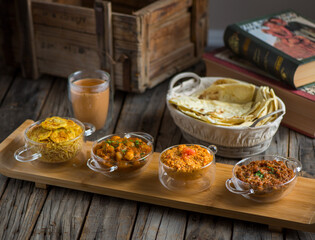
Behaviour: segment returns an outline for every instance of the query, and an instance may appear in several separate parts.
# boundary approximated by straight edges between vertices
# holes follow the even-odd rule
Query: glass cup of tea
[[[101,70],[80,70],[69,75],[68,80],[68,91],[69,97],[72,107],[75,118],[87,125],[92,124],[96,130],[102,129],[105,125],[107,123],[111,121],[112,99],[111,81],[109,73]]]

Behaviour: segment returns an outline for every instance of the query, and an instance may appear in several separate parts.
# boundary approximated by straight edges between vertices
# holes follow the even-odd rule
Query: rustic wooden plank
[[[159,125],[163,113],[165,108],[165,96],[167,87],[167,83],[164,83],[156,87],[158,88],[151,89],[142,94],[137,94],[131,93],[126,96],[125,103],[122,110],[121,115],[119,120],[115,131],[117,132],[124,131],[122,132],[135,131],[142,131],[146,132],[150,134],[154,137],[156,137],[158,133]]]
[[[2,220],[0,222],[0,239],[28,239],[32,232],[33,227],[36,222],[39,213],[45,200],[47,194],[46,190],[39,189],[35,189],[33,184],[29,182],[22,181],[11,179],[10,180],[5,192],[2,197],[0,203],[0,215],[2,216]]]
[[[156,239],[160,239],[179,240],[184,238],[186,222],[186,219],[187,215],[185,211],[182,211],[174,209],[165,209],[167,210],[163,212],[163,217],[161,221]]]
[[[174,49],[178,49],[190,44],[191,31],[189,27],[190,25],[191,17],[190,13],[179,13],[177,18],[171,22],[167,22],[167,24],[161,24],[155,27],[155,29],[152,25],[149,38],[149,46],[150,52],[149,57],[151,62],[171,53]]]
[[[40,72],[63,77],[68,77],[69,74],[80,69],[100,69],[100,53],[98,50],[96,35],[94,35],[66,30],[59,28],[50,27],[41,25],[35,25],[36,34],[35,34],[38,65]]]
[[[186,232],[186,239],[232,239],[233,220],[228,219],[201,214],[191,213],[188,220]]]
[[[207,44],[208,28],[208,1],[206,0],[194,0],[193,2],[192,15],[192,41],[194,42],[195,50],[195,56],[197,57],[201,57]]]
[[[81,7],[68,4],[62,4],[51,2],[44,2],[36,0],[32,0],[32,7],[33,23],[38,24],[65,29],[77,32],[96,34],[94,10],[90,8]]]
[[[29,118],[37,118],[42,107],[45,99],[50,89],[52,81],[48,78],[45,82],[42,78],[38,81],[34,81],[30,79],[25,79],[17,76],[14,80],[9,92],[7,94],[0,108],[0,122],[5,124],[5,126],[0,128],[0,142],[4,139],[20,125],[24,121]]]
[[[136,224],[134,228],[132,239],[141,239],[145,240],[154,239],[160,239],[179,240],[183,239],[185,234],[186,218],[186,212],[168,208],[154,206],[148,205],[142,205],[137,216],[137,220]]]
[[[258,224],[242,221],[236,221],[235,219],[233,229],[233,235],[232,240],[240,239],[249,240],[256,239],[277,240],[277,239],[281,240],[283,239],[283,235],[282,233],[269,231],[268,226],[264,225]]]
[[[41,112],[38,118],[39,119],[44,119],[48,117],[54,116],[69,117],[73,116],[71,109],[70,101],[69,101],[67,85],[68,84],[67,79],[62,78],[50,77],[53,79],[53,83],[50,91],[44,104]]]
[[[0,1],[0,17],[1,15],[0,22],[0,71],[3,70],[5,71],[8,66],[11,66],[16,65],[16,61],[15,56],[13,50],[13,41],[16,42],[14,36],[16,33],[15,29],[16,29],[15,6],[15,1]]]
[[[1,75],[0,76],[0,108],[2,104],[11,84],[13,83],[14,79],[14,72],[12,71],[9,73],[0,72]]]
[[[112,22],[112,10],[111,3],[106,1],[101,1],[99,0],[95,2],[95,10],[96,24],[97,34],[98,50],[100,58],[100,67],[111,75],[111,81],[110,88],[114,91],[115,76],[114,73],[114,65],[115,63],[113,53],[113,45]]]
[[[286,157],[290,156],[288,155],[289,147],[289,130],[286,128],[280,125],[279,129],[278,130],[274,136],[268,149],[263,153],[261,154],[273,154],[282,156]]]
[[[290,130],[290,147],[289,145],[290,156],[296,158],[300,160],[302,164],[303,176],[313,178],[315,178],[315,160],[314,162],[315,156],[315,139],[309,138],[294,131]]]
[[[177,13],[182,11],[183,9],[187,9],[192,6],[192,0],[167,0],[163,1],[156,1],[153,3],[145,7],[134,13],[134,15],[138,15],[136,16],[150,14],[150,16],[148,24],[153,24],[159,22],[167,21],[167,19],[171,17]]]
[[[149,87],[151,87],[176,73],[177,73],[195,64],[200,60],[194,57],[194,48],[193,44],[188,44],[190,45],[185,46],[182,48],[174,50],[172,53],[160,58],[155,61],[150,63],[149,75],[150,81]],[[185,59],[185,61],[182,60]]]
[[[139,34],[141,34],[138,30],[139,25],[138,27],[137,19],[135,16],[124,14],[117,13],[113,12],[112,14],[113,34],[113,38],[115,43],[115,40],[120,40],[130,42],[138,42],[142,39],[139,39]]]
[[[31,0],[23,0],[16,4],[18,24],[18,29],[20,37],[21,51],[19,57],[21,64],[23,76],[33,78],[38,78],[39,74],[36,59],[36,52],[34,42],[35,42],[34,33],[34,29],[32,15],[31,4]]]
[[[54,187],[49,193],[39,217],[31,237],[34,239],[61,239],[78,239],[80,233],[81,227],[84,221],[84,218],[88,209],[92,194],[61,188]]]
[[[0,202],[0,215],[4,217],[1,222],[0,229],[2,229],[0,239],[27,239],[30,235],[46,196],[46,191],[42,190],[34,190],[34,184],[11,179],[1,176],[0,179],[0,196],[5,191]],[[28,79],[22,79],[20,76],[13,79],[13,74],[9,76],[1,77],[1,81],[6,80],[6,83],[1,82],[1,86],[10,86],[0,107],[0,120],[3,124],[0,130],[0,141],[7,137],[11,132],[27,118],[37,117],[41,109],[51,86],[51,79],[46,79],[46,81],[35,81]],[[1,89],[2,92],[5,88]]]
[[[136,217],[137,210],[137,206],[136,202],[115,198],[111,198],[98,195],[94,195],[89,212],[82,232],[81,239],[130,239],[131,234],[133,225]]]

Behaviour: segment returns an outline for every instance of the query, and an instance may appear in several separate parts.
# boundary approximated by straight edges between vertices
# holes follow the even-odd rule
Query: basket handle
[[[176,83],[180,80],[184,78],[193,78],[197,83],[197,85],[200,85],[201,81],[201,78],[196,74],[192,72],[185,72],[178,74],[171,79],[169,87],[169,93],[172,93],[174,87]]]
[[[278,109],[280,110],[277,110],[261,117],[254,121],[252,125],[248,126],[250,127],[254,127],[262,120],[266,118],[276,114],[281,113],[278,117],[278,118],[283,116],[285,112],[283,109]]]

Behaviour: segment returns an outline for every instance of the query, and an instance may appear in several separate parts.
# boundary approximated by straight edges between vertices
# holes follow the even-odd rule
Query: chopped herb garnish
[[[273,174],[275,172],[274,168],[268,166],[268,168],[272,171],[268,172]]]
[[[127,150],[121,150],[123,154],[125,154]]]
[[[257,176],[262,179],[264,176],[260,171],[257,171],[255,174],[255,176]]]
[[[139,147],[140,143],[137,139],[135,142],[135,146],[138,147]]]

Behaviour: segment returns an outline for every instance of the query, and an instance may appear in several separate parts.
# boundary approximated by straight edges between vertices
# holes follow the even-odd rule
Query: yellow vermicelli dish
[[[33,152],[38,152],[42,154],[40,161],[52,163],[56,163],[63,162],[70,160],[75,157],[82,148],[83,140],[83,128],[77,123],[73,120],[59,117],[52,117],[46,119],[39,124],[31,128],[26,134],[31,141],[28,142]]]

